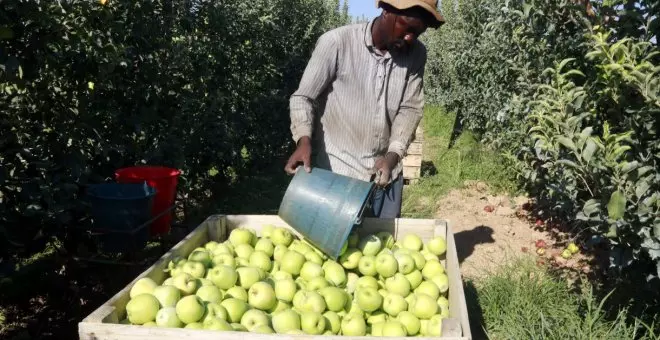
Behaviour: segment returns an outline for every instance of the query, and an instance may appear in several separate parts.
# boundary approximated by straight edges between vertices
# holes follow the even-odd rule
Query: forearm
[[[400,160],[405,156],[407,149],[412,141],[413,136],[422,118],[422,109],[405,108],[400,111],[393,121],[388,150],[388,154],[391,153],[396,154]]]

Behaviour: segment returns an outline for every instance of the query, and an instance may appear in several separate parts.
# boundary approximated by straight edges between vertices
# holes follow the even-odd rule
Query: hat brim
[[[386,3],[400,10],[405,10],[417,6],[425,10],[431,14],[435,18],[435,22],[430,26],[436,29],[441,26],[446,22],[444,18],[437,10],[427,3],[422,1],[416,0],[376,0],[376,6],[378,7],[381,2]]]

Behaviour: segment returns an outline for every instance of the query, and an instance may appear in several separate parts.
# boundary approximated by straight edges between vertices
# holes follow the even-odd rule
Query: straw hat
[[[431,27],[437,28],[445,23],[445,19],[439,12],[437,9],[437,0],[376,0],[376,4],[377,6],[382,2],[390,5],[400,10],[403,10],[417,6],[423,9],[432,14],[436,21]]]

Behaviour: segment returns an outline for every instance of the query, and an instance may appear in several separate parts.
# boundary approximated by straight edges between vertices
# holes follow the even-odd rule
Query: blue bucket
[[[280,218],[300,233],[328,256],[336,260],[353,227],[361,223],[362,218],[365,208],[374,188],[374,183],[360,180],[338,174],[319,168],[313,168],[311,173],[307,173],[303,168],[299,168],[290,183],[281,203],[278,214]]]
[[[133,234],[121,233],[134,230],[140,227],[151,219],[151,210],[156,189],[144,182],[140,184],[116,183],[107,183],[91,185],[87,192],[88,199],[91,204],[91,213],[95,228],[104,230],[99,239],[103,250],[111,252],[119,252],[127,250],[133,246],[137,249],[145,247],[149,237],[149,226],[144,227]]]

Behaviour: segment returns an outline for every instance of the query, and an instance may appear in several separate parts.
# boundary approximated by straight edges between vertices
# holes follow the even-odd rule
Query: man
[[[426,59],[426,48],[417,38],[429,27],[438,28],[445,22],[437,10],[437,0],[377,0],[376,5],[383,9],[381,15],[368,23],[349,25],[326,32],[319,39],[297,90],[290,99],[291,132],[297,147],[285,166],[285,171],[293,175],[301,162],[307,172],[311,171],[312,165],[343,175],[367,181],[374,181],[378,188],[372,199],[373,216],[385,218],[400,217],[403,181],[401,160],[404,156],[422,116],[424,102],[423,91],[423,78]]]

